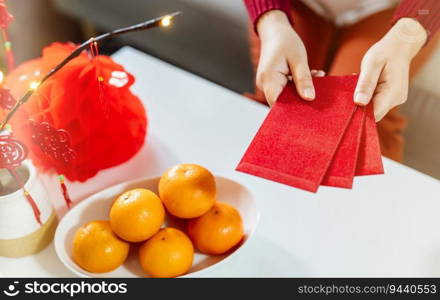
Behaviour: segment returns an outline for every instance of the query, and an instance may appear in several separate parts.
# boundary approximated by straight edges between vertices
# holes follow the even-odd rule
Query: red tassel
[[[72,201],[69,195],[66,184],[65,183],[65,179],[64,175],[59,175],[59,180],[63,195],[65,201],[68,208],[71,208],[73,202]]]
[[[18,175],[15,170],[16,167],[20,166],[27,156],[28,151],[24,144],[17,140],[11,138],[12,133],[8,125],[8,130],[6,135],[0,135],[0,168],[4,168],[7,169],[21,187],[27,200],[33,209],[34,215],[38,223],[41,225],[40,212],[33,198],[25,188],[24,184]]]
[[[8,71],[11,72],[15,67],[15,59],[13,53],[11,49],[11,43],[8,36],[6,29],[2,29],[2,34],[4,42],[4,45],[7,63],[8,67]]]
[[[14,17],[9,13],[5,3],[6,2],[2,1],[0,3],[0,26],[2,33],[3,37],[6,56],[9,73],[13,70],[15,65],[14,58],[13,54],[11,50],[11,43],[8,36],[7,31],[7,29],[12,21],[14,20]]]
[[[9,168],[8,170],[15,179],[17,182],[21,187],[28,202],[31,206],[32,207],[35,218],[40,225],[42,225],[41,218],[40,219],[41,214],[35,201],[30,194],[25,188],[24,184],[21,179],[16,172],[14,168]]]
[[[96,68],[96,70],[98,77],[97,77],[99,89],[99,99],[102,106],[104,115],[108,116],[108,111],[106,103],[104,103],[104,95],[103,84],[104,78],[101,71],[99,63],[99,61]],[[95,41],[90,44],[90,49],[92,56],[93,57],[97,57],[99,54],[99,50],[98,45],[96,41]]]

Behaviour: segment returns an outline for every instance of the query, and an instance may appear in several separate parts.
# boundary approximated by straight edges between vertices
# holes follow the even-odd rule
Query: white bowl
[[[125,263],[114,271],[106,273],[91,273],[82,269],[73,261],[71,256],[73,237],[78,228],[89,221],[98,220],[107,220],[110,208],[114,200],[117,196],[130,189],[137,188],[146,188],[151,190],[156,193],[159,180],[159,177],[139,179],[119,184],[106,189],[91,196],[74,206],[61,220],[56,231],[54,240],[56,252],[63,264],[74,273],[81,277],[145,277],[146,275],[141,268],[138,259],[138,245],[131,245],[130,254]],[[194,276],[199,272],[203,270],[207,272],[215,270],[215,264],[227,262],[229,257],[233,255],[238,255],[249,239],[254,231],[259,219],[259,213],[254,199],[248,189],[236,181],[222,177],[216,176],[217,190],[218,195],[217,200],[231,204],[240,212],[244,224],[245,236],[241,244],[233,251],[225,255],[219,256],[211,256],[196,252],[194,258],[193,266],[185,276]],[[185,230],[185,222],[169,216],[165,219],[165,225]]]

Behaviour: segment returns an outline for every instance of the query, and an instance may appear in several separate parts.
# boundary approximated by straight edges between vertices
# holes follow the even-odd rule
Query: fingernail
[[[314,99],[315,97],[315,90],[312,88],[306,88],[303,90],[303,94],[305,98],[310,99]]]
[[[357,92],[355,95],[354,100],[355,102],[360,104],[364,104],[364,105],[368,103],[369,98],[367,94],[362,92]]]

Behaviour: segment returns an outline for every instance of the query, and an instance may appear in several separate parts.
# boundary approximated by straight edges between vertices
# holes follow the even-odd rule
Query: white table
[[[266,107],[187,72],[126,46],[113,57],[137,77],[133,90],[143,101],[148,111],[149,124],[147,143],[138,155],[125,164],[102,172],[84,184],[72,184],[71,188],[73,199],[81,199],[94,192],[122,181],[142,176],[156,176],[175,163],[189,162],[201,164],[215,172],[227,174],[245,184],[256,195],[262,218],[254,237],[239,256],[232,258],[227,270],[221,265],[212,269],[211,276],[374,276],[440,276],[440,182],[405,166],[385,159],[385,175],[357,178],[353,190],[321,187],[317,195],[234,171],[235,167],[268,111]],[[47,249],[34,256],[18,259],[0,258],[0,273],[9,276],[74,276],[57,259],[54,249],[51,244]],[[54,204],[61,215],[64,211],[62,199],[57,197]]]

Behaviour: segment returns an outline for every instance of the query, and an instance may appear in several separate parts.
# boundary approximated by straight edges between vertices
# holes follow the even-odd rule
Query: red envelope
[[[317,96],[315,101],[309,102],[299,98],[293,83],[289,83],[285,88],[263,123],[247,150],[239,164],[236,170],[303,189],[312,192],[316,192],[327,170],[345,131],[353,114],[355,106],[352,99],[353,92],[357,81],[357,76],[313,78]]]
[[[383,174],[384,172],[380,147],[377,131],[373,108],[373,104],[371,101],[366,108],[366,115],[363,133],[362,135],[358,158],[358,161],[355,174],[356,176],[369,175],[374,175]]]
[[[322,182],[321,185],[331,186],[345,188],[351,188],[352,186],[358,159],[359,148],[361,140],[362,132],[364,128],[365,114],[365,107],[355,106],[355,112],[344,134],[341,142]]]

